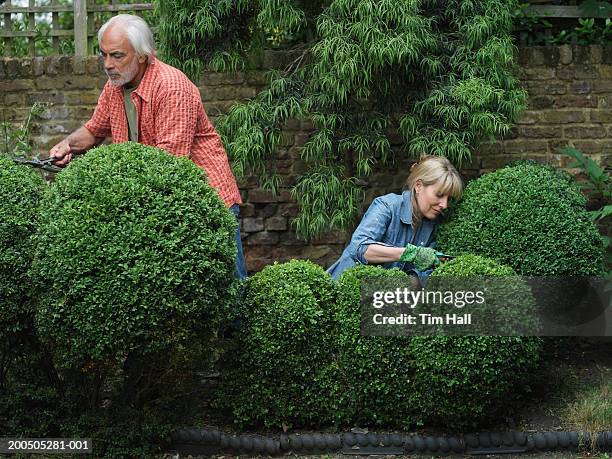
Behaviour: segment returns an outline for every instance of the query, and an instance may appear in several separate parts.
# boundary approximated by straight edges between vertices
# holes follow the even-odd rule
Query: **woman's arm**
[[[401,256],[405,249],[404,247],[393,247],[376,244],[369,244],[364,253],[364,257],[368,263],[374,264],[378,264],[391,262],[395,262],[399,261]]]

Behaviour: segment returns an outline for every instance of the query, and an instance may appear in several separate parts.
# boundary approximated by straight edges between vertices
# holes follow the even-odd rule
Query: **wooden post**
[[[56,31],[60,30],[59,17],[59,12],[52,12],[52,25],[51,30]],[[59,55],[60,51],[59,44],[60,40],[58,36],[52,35],[52,44],[55,55]],[[51,0],[51,6],[59,5],[59,0]]]
[[[35,33],[36,26],[35,19],[35,12],[27,12],[27,26],[26,30],[30,32]],[[29,56],[33,57],[36,53],[35,46],[35,39],[37,38],[33,35],[28,37],[28,52]],[[28,4],[30,8],[35,6],[35,0],[29,0]]]
[[[75,56],[87,57],[88,52],[87,18],[87,0],[74,0],[74,29],[75,51]]]
[[[11,37],[12,33],[12,27],[11,14],[7,12],[4,16],[4,27],[6,35],[5,34],[4,43],[5,55],[10,56],[12,53],[12,49],[13,41]],[[11,5],[11,0],[7,0],[5,4],[10,7]]]

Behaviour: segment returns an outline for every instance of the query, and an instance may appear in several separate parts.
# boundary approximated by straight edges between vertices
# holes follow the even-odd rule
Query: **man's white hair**
[[[139,16],[128,14],[120,14],[113,17],[101,26],[98,32],[98,42],[101,42],[103,35],[110,26],[119,26],[125,34],[129,42],[132,46],[138,56],[147,56],[149,63],[155,55],[155,44],[152,32],[147,23]]]

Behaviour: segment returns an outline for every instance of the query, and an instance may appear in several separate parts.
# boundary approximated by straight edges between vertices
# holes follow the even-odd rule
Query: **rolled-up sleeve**
[[[390,207],[380,198],[376,198],[370,206],[352,236],[348,249],[350,256],[357,262],[361,264],[369,264],[364,257],[365,252],[370,244],[377,244],[387,246],[392,246],[383,242],[383,238],[389,226],[392,217]]]

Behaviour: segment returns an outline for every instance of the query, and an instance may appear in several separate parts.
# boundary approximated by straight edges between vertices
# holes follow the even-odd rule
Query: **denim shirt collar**
[[[402,200],[400,212],[400,219],[404,224],[411,225],[412,223],[412,202],[411,204],[412,193],[410,190],[402,191]]]

